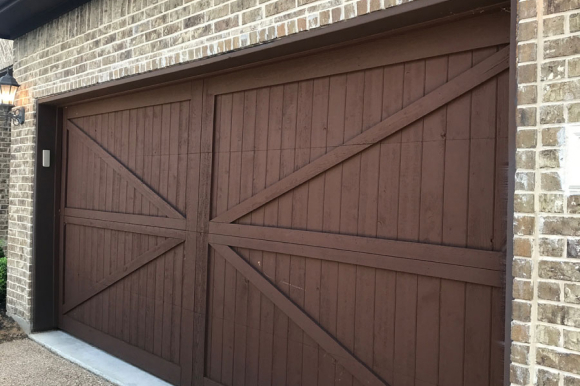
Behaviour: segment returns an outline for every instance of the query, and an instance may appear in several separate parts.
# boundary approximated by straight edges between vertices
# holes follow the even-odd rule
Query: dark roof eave
[[[13,40],[49,22],[91,0],[0,0],[0,38],[4,39]]]

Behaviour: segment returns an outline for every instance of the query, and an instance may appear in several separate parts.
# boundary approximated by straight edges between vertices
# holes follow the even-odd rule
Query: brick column
[[[580,386],[580,205],[580,195],[566,191],[563,178],[565,162],[564,148],[567,128],[580,120],[580,2],[570,0],[526,0],[518,2],[517,49],[517,140],[514,209],[513,309],[512,322],[511,381],[512,385]]]
[[[0,240],[4,241],[3,247],[4,247],[6,253],[6,245],[8,233],[8,219],[9,197],[10,160],[11,129],[9,124],[7,125],[4,118],[0,114]]]

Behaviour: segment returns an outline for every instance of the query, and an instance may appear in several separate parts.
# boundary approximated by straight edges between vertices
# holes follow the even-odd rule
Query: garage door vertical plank
[[[376,270],[374,309],[374,343],[373,368],[374,372],[392,386],[394,383],[394,352],[395,330],[396,281],[396,273],[385,270]]]
[[[143,269],[135,272],[130,276],[131,280],[131,325],[132,330],[131,341],[133,345],[138,346],[140,337],[142,330],[141,324],[142,324],[140,304],[140,276]],[[144,133],[145,123],[146,119],[145,114],[145,108],[138,108],[137,113],[136,140],[134,153],[135,155],[134,173],[142,180],[144,160],[143,159]],[[133,234],[133,245],[134,253],[132,260],[143,253],[147,250],[146,240],[148,239],[148,235],[138,234]],[[142,214],[142,207],[143,201],[146,201],[140,192],[135,191],[135,196],[134,207],[129,209],[133,213]]]
[[[115,150],[114,154],[115,154],[122,164],[127,165],[129,158],[129,128],[129,120],[130,114],[127,110],[121,113],[121,121],[116,124],[116,131],[118,134],[118,138],[115,146],[119,151]],[[126,213],[132,213],[132,208],[127,212],[127,203],[128,189],[133,189],[133,187],[128,185],[126,180],[122,178],[120,188],[120,200],[119,207],[121,212]]]
[[[463,385],[464,351],[465,297],[465,283],[448,280],[441,280],[441,287],[440,312],[439,351],[439,385],[459,386]]]
[[[503,367],[504,359],[505,331],[504,324],[505,310],[504,312],[505,298],[505,290],[501,288],[492,288],[492,302],[491,335],[490,339],[491,351],[489,379],[489,385],[491,386],[503,383],[504,375]]]
[[[121,131],[120,150],[118,147],[115,153],[122,163],[128,166],[130,170],[135,170],[135,148],[137,128],[137,110],[128,110],[129,121],[125,123],[125,118],[127,114],[123,114],[123,127],[116,127],[116,131]],[[124,323],[126,341],[132,344],[137,342],[138,309],[135,291],[137,288],[134,272],[125,278],[125,294]],[[119,210],[125,213],[133,213],[135,209],[135,196],[139,194],[124,178],[120,178],[120,196],[121,200]],[[127,264],[135,258],[138,252],[139,244],[136,239],[141,236],[131,232],[127,232],[125,240],[125,264]],[[123,202],[126,196],[126,202]]]
[[[420,195],[422,144],[423,119],[406,127],[402,132],[401,165],[399,201],[398,236],[400,240],[416,241],[419,235]],[[425,61],[417,61],[405,64],[403,105],[407,106],[424,95]]]
[[[355,297],[356,279],[356,266],[345,264],[339,264],[338,273],[338,296],[337,339],[352,352],[355,347],[355,313],[356,301]],[[340,219],[340,233],[357,235],[359,192],[360,155],[357,155],[343,162],[342,169]],[[346,85],[346,109],[344,119],[344,140],[347,141],[354,137],[362,131],[363,104],[364,94],[364,72],[347,74]],[[336,364],[336,385],[353,385],[353,377],[342,365]]]
[[[329,86],[329,78],[324,77],[313,81],[311,130],[310,159],[315,160],[326,152],[326,145],[328,121]],[[321,261],[317,259],[306,259],[305,294],[304,311],[318,322],[320,316],[321,290]],[[324,173],[317,176],[308,182],[308,202],[306,230],[322,231],[323,225],[324,185]],[[319,346],[309,335],[304,335],[303,360],[303,384],[314,385],[318,384],[319,360]]]
[[[181,330],[181,351],[180,355],[181,373],[181,385],[192,386],[193,370],[193,362],[199,360],[203,363],[203,359],[199,359],[194,356],[194,325],[196,321],[194,315],[195,284],[196,268],[195,263],[196,259],[198,235],[193,232],[197,230],[197,218],[199,198],[200,159],[201,119],[203,103],[202,96],[202,81],[191,82],[191,100],[189,104],[189,113],[188,126],[183,128],[187,137],[187,141],[184,146],[186,159],[185,164],[186,183],[185,192],[185,214],[188,233],[185,244],[183,270],[182,276],[183,284]]]
[[[419,236],[420,193],[423,120],[419,120],[402,131],[401,164],[399,191],[398,239],[402,240],[417,241]],[[397,273],[397,286],[395,336],[395,371],[394,384],[398,386],[412,385],[414,381],[416,348],[416,323],[417,275]],[[404,79],[403,106],[407,106],[424,95],[425,61],[416,61],[405,64]]]
[[[169,136],[168,179],[168,186],[167,201],[171,203],[174,207],[177,200],[178,176],[179,148],[181,116],[181,103],[177,102],[170,105],[170,125],[169,130],[165,134]]]
[[[396,309],[395,332],[395,364],[394,385],[399,386],[412,386],[415,382],[416,348],[417,299],[418,281],[417,275],[402,273],[396,273]]]
[[[344,131],[344,108],[346,101],[346,75],[330,76],[329,83],[328,120],[326,142],[326,153],[343,143]],[[321,276],[320,323],[331,335],[336,336],[337,332],[337,316],[338,262],[321,261]],[[326,232],[338,233],[340,229],[340,204],[341,198],[340,194],[342,174],[342,165],[340,164],[329,170],[324,175],[324,188],[322,229]],[[318,384],[323,385],[335,385],[336,364],[333,358],[323,349],[319,347],[319,365]]]
[[[107,183],[108,187],[107,196],[107,201],[110,212],[119,211],[118,179],[115,172],[111,167],[107,165]],[[126,282],[122,281],[116,285],[117,289],[115,317],[115,327],[118,339],[123,339],[124,330],[123,321],[123,315],[125,296],[124,290]],[[118,112],[110,115],[108,136],[107,141],[107,148],[112,153],[115,151],[116,145],[120,145],[121,142],[115,134],[115,128],[123,126],[123,112]],[[111,243],[116,242],[116,251],[115,264],[113,272],[117,272],[125,263],[125,232],[113,232],[111,235]]]
[[[466,284],[465,333],[465,355],[464,382],[466,384],[477,386],[484,385],[489,385],[491,322],[491,288],[485,286],[468,283]]]
[[[420,234],[420,242],[440,244],[442,240],[444,169],[446,122],[446,108],[444,107],[428,115],[424,120],[421,193]],[[438,375],[439,351],[439,317],[440,279],[419,276],[418,281],[417,333],[416,386],[425,386],[437,383]],[[429,92],[447,82],[448,66],[448,57],[444,56],[426,60],[426,68],[425,91]]]
[[[298,84],[297,114],[296,123],[296,143],[295,164],[294,171],[310,163],[310,152],[312,121],[313,81],[305,81]],[[288,368],[287,381],[289,385],[298,385],[302,384],[304,373],[304,358],[303,354],[304,336],[303,331],[291,320],[289,324]],[[290,269],[290,298],[301,307],[304,307],[305,295],[305,279],[306,263],[305,258],[298,256],[291,256]],[[307,225],[308,207],[308,184],[304,184],[294,189],[292,204],[292,228],[305,229]]]
[[[494,78],[475,88],[472,92],[471,127],[471,138],[469,190],[468,246],[485,249],[491,249],[493,236],[493,210],[489,210],[494,206],[495,152],[496,108],[495,99],[498,81]],[[473,57],[474,65],[495,53],[497,49],[491,48],[474,51]]]
[[[94,264],[95,280],[98,281],[102,280],[104,276],[103,255],[103,246],[99,239],[101,233],[101,229],[94,229],[93,234]],[[93,160],[91,174],[92,172],[93,186],[91,189],[93,191],[91,208],[95,210],[99,210],[100,184],[100,158],[94,154],[92,154]],[[107,331],[108,316],[107,311],[108,304],[105,303],[105,299],[107,295],[104,292],[99,298],[97,306],[98,318],[97,326],[102,331]],[[98,142],[100,139],[100,129],[101,115],[91,117],[90,127],[91,129],[91,134]]]
[[[213,285],[212,279],[209,275],[209,266],[213,261],[208,246],[206,233],[199,233],[198,248],[196,252],[195,269],[194,318],[194,347],[193,384],[202,384],[205,375],[209,375],[211,355],[210,347],[212,336],[210,314],[210,308],[213,303],[212,291]],[[200,178],[196,229],[200,232],[207,232],[208,224],[212,214],[212,184],[216,169],[213,144],[214,138],[219,123],[215,96],[208,93],[203,82],[203,100],[201,114],[200,153]]]
[[[441,243],[442,231],[444,167],[446,127],[446,107],[443,107],[425,117],[424,122],[423,143],[420,215],[420,241],[437,244]],[[447,82],[448,63],[448,57],[445,56],[426,60],[425,91],[428,93]]]
[[[181,275],[182,261],[179,247],[170,251],[165,254],[165,271],[167,285],[165,289],[165,304],[164,311],[166,318],[163,322],[164,335],[163,339],[167,341],[168,350],[166,359],[175,362],[179,362],[179,324],[181,320],[181,313],[177,306],[177,298],[181,298]],[[164,135],[168,137],[167,154],[167,166],[168,170],[167,181],[167,201],[173,205],[177,202],[177,182],[179,162],[179,135],[181,120],[181,105],[178,101],[169,105],[170,117],[168,120],[169,124],[166,128]]]
[[[79,240],[79,290],[82,294],[87,288],[90,281],[90,257],[90,252],[88,240],[90,238],[88,233],[89,227],[81,226],[79,231],[80,235]],[[83,323],[89,325],[91,324],[89,308],[86,302],[78,307],[79,311],[79,320]]]
[[[182,304],[182,297],[183,283],[182,279],[183,269],[184,245],[182,244],[174,249],[174,272],[173,276],[174,280],[174,285],[172,307],[172,320],[171,343],[171,361],[174,363],[180,363],[181,337]]]
[[[266,188],[267,174],[267,156],[268,134],[270,102],[270,88],[257,89],[256,100],[256,112],[254,138],[254,151],[253,192],[254,194]],[[258,327],[255,332],[255,336],[257,348],[256,369],[256,375],[255,380],[251,383],[256,385],[268,383],[271,377],[271,338],[269,348],[264,338],[264,333],[268,326],[261,324],[271,318],[271,312],[272,306],[270,301],[259,292],[259,301],[256,305],[258,309],[255,312],[257,320],[255,322]],[[265,260],[267,253],[260,251],[255,251],[250,254],[253,265],[263,271],[267,268]],[[265,207],[256,209],[252,214],[252,224],[256,224],[264,225],[265,217]],[[270,359],[264,357],[265,353]]]
[[[93,254],[93,260],[94,280],[99,281],[104,277],[103,256],[102,251],[103,247],[99,241],[100,233],[100,229],[94,229],[92,234]],[[90,208],[97,210],[99,206],[100,180],[100,158],[96,155],[92,153],[92,166],[90,172],[90,177],[93,181],[91,189],[92,191]],[[97,301],[97,328],[102,331],[106,331],[107,327],[106,313],[104,309],[105,294],[103,292]],[[90,134],[96,141],[99,136],[101,116],[95,116],[90,118],[89,125]]]
[[[77,264],[78,252],[78,242],[79,238],[78,231],[78,226],[68,225],[66,228],[67,232],[66,239],[69,246],[66,251],[66,256],[65,260],[66,264],[66,278],[65,289],[68,296],[64,298],[68,302],[74,298],[74,291],[78,291],[77,287],[79,281],[77,277],[78,263]],[[69,162],[74,159],[72,156],[74,152],[71,147],[69,154]],[[75,308],[70,312],[74,317]]]
[[[155,268],[155,280],[154,311],[153,334],[154,338],[153,351],[155,355],[162,356],[163,322],[163,299],[164,277],[164,257],[160,255],[153,264]],[[152,150],[153,154],[152,169],[152,187],[159,192],[161,191],[162,171],[161,172],[162,157],[163,106],[155,106],[153,113],[153,127]],[[154,213],[159,214],[157,207]],[[156,242],[161,242],[158,238]]]
[[[374,316],[376,269],[358,266],[356,277],[355,340],[354,353],[361,361],[371,368],[373,367],[374,351]],[[376,237],[377,223],[379,166],[380,145],[376,144],[361,153],[359,200],[359,210],[357,230],[357,235],[372,237]],[[363,117],[362,123],[363,131],[379,122],[382,114],[383,74],[382,68],[365,71],[364,82]],[[362,384],[357,379],[355,384]]]
[[[102,249],[104,272],[104,278],[112,273],[112,267],[113,261],[111,251],[112,247],[110,243],[110,230],[99,229],[99,244],[102,244]],[[115,335],[116,311],[116,287],[108,289],[105,298],[105,302],[108,303],[108,325],[106,330],[110,335]],[[100,171],[99,180],[99,205],[98,210],[103,211],[107,209],[106,205],[107,189],[107,182],[108,166],[103,159],[99,158]],[[107,141],[108,133],[108,124],[109,118],[108,114],[103,114],[100,120],[100,123],[97,141],[103,145]]]
[[[135,136],[135,142],[132,142],[129,147],[131,153],[129,162],[133,165],[131,169],[139,178],[142,174],[142,160],[143,130],[145,122],[144,111],[143,107],[134,111],[136,115]],[[138,297],[139,289],[139,272],[134,272],[127,278],[130,282],[130,311],[131,345],[138,345],[139,327],[140,322],[139,317],[139,301]],[[132,233],[131,261],[144,252],[144,240],[146,236],[142,234]],[[142,195],[135,188],[133,206],[126,208],[128,212],[132,213],[141,214]]]
[[[416,358],[416,386],[426,386],[437,384],[439,364],[439,326],[440,304],[441,280],[436,278],[421,276],[418,278],[417,301],[417,330],[416,345],[417,349]]]
[[[162,106],[153,106],[153,111],[152,143],[152,154],[151,177],[151,188],[159,193],[161,166],[161,147],[162,115],[163,113]],[[159,215],[159,209],[154,206],[152,206],[150,213],[155,216]]]
[[[145,141],[145,126],[148,118],[145,115],[145,108],[141,108],[136,111],[137,117],[137,124],[135,128],[135,134],[131,133],[135,142],[129,147],[132,149],[133,154],[130,158],[134,159],[133,168],[134,173],[141,181],[145,180],[144,174],[144,166],[143,153]],[[140,192],[136,190],[135,193],[135,201],[132,209],[132,213],[139,214],[143,214],[143,201],[147,201]],[[141,242],[144,237],[141,235]],[[143,248],[145,245],[142,245]]]
[[[240,180],[241,189],[240,194],[240,202],[252,197],[255,192],[255,181],[260,178],[256,175],[256,164],[255,141],[258,109],[257,108],[257,90],[252,90],[244,92],[244,102],[242,140],[242,167],[241,172],[242,176]],[[259,360],[259,331],[261,294],[251,283],[248,285],[247,306],[246,352],[245,385],[253,385],[257,384]],[[253,266],[261,268],[261,251],[251,250],[243,250],[239,253],[246,259],[250,261]],[[253,212],[240,219],[240,223],[247,224],[251,224],[253,220]]]
[[[230,151],[230,184],[228,190],[229,198],[229,207],[233,207],[242,200],[240,194],[247,196],[251,195],[251,180],[246,179],[246,173],[251,173],[253,166],[249,161],[248,154],[243,153],[244,149],[245,129],[253,130],[253,126],[252,117],[255,106],[246,114],[246,110],[250,107],[246,106],[246,96],[244,92],[240,92],[233,95],[231,122],[231,143],[221,146],[222,151]],[[227,266],[236,277],[231,283],[226,283],[226,287],[231,285],[232,293],[235,297],[235,316],[232,325],[233,342],[234,346],[233,379],[233,385],[245,385],[246,374],[248,329],[247,325],[248,313],[248,299],[249,285],[242,275],[226,262]],[[248,257],[249,251],[244,249],[241,253],[244,257]],[[241,220],[247,222],[248,218]]]
[[[471,94],[468,93],[449,103],[447,107],[447,128],[444,181],[443,233],[442,238],[443,244],[464,247],[467,239],[468,178],[469,156],[469,124],[471,105]],[[446,280],[441,281],[441,297],[439,351],[439,382],[450,386],[463,385],[464,318],[465,298],[465,283]],[[452,79],[472,66],[472,56],[471,52],[450,55],[448,65],[448,79]]]
[[[295,83],[275,88],[272,92],[271,102],[272,106],[268,140],[270,149],[282,149],[271,151],[272,157],[279,155],[278,170],[272,168],[272,183],[293,172],[294,166],[294,154],[296,107],[297,88]],[[288,339],[288,317],[278,307],[274,307],[273,324],[273,332],[272,385],[286,385],[286,376]],[[269,203],[268,210],[277,211],[272,216],[272,222],[276,218],[275,225],[280,226],[290,227],[291,223],[292,197],[292,191]],[[275,283],[285,295],[289,293],[289,255],[275,254]]]
[[[95,156],[94,166],[95,186],[94,202],[93,206],[95,210],[101,211],[104,209],[105,197],[105,173],[103,169],[103,162],[100,157]],[[97,268],[97,279],[101,280],[109,275],[109,253],[105,253],[104,236],[104,229],[99,228],[96,232],[97,258],[98,259]],[[102,294],[102,320],[101,327],[102,331],[108,334],[110,333],[109,326],[110,311],[111,307],[109,297],[112,290],[108,289]],[[94,127],[94,138],[98,143],[102,143],[102,131],[103,119],[106,119],[106,115],[99,115],[95,117]]]
[[[375,326],[374,361],[373,367],[374,371],[389,383],[393,385],[395,327],[396,273],[383,270],[376,270]],[[401,148],[401,134],[397,133],[383,141],[380,146],[380,158],[378,188],[377,237],[397,239],[400,160]],[[404,65],[395,65],[384,68],[383,77],[382,118],[385,119],[403,108],[403,91]]]
[[[283,86],[277,86],[269,89],[268,112],[268,122],[265,138],[257,142],[258,150],[266,151],[266,167],[265,186],[269,186],[280,179],[280,157],[283,99]],[[260,334],[260,349],[258,385],[263,386],[273,385],[273,358],[275,354],[274,347],[274,329],[275,307],[271,300],[262,295],[261,307]],[[263,252],[263,273],[271,281],[275,283],[276,279],[276,254],[271,252]],[[264,206],[264,225],[276,227],[278,219],[278,200],[273,200]]]
[[[164,285],[163,290],[163,309],[162,348],[161,352],[163,359],[171,360],[171,341],[172,319],[173,281],[174,269],[173,250],[163,256],[164,265],[163,280]],[[172,117],[172,109],[170,104],[165,104],[163,107],[161,144],[161,166],[160,195],[170,200],[169,196],[172,191],[170,175],[171,171],[170,159],[172,134]]]
[[[496,144],[495,189],[494,217],[493,230],[494,228],[493,247],[494,250],[503,250],[505,247],[507,234],[506,230],[508,173],[506,172],[508,168],[508,152],[509,118],[509,71],[506,71],[497,77],[496,128]]]
[[[201,234],[198,243],[198,247],[196,251],[196,276],[194,310],[200,313],[206,308],[207,316],[201,320],[207,320],[206,325],[194,325],[194,359],[203,354],[203,367],[199,361],[195,361],[193,372],[193,382],[204,382],[204,376],[211,377],[211,370],[213,355],[213,311],[215,274],[214,276],[215,256],[213,249],[209,248],[207,252],[207,257],[203,255],[205,235]],[[197,220],[197,230],[202,231],[205,221],[204,214],[211,218],[216,215],[218,183],[219,158],[221,123],[221,113],[222,97],[216,98],[212,95],[206,94],[204,89],[202,119],[200,151],[204,146],[203,140],[208,137],[204,132],[211,131],[215,140],[210,153],[200,153],[200,184],[198,193],[199,197]],[[211,165],[210,170],[206,170],[205,165]],[[207,270],[205,275],[201,272],[204,268]],[[202,284],[204,280],[208,280],[206,286]]]
[[[92,151],[87,151],[88,160],[86,177],[87,179],[87,209],[94,209],[95,193],[99,189],[96,185],[95,171],[96,169],[95,165],[98,160]],[[97,229],[90,229],[90,242],[89,255],[91,277],[90,278],[91,284],[98,282],[98,258]],[[94,328],[102,329],[102,296],[98,296],[90,301],[91,305],[90,314],[91,319]],[[92,116],[85,119],[86,130],[91,137],[95,137],[96,116]]]
[[[497,80],[496,135],[495,200],[493,250],[505,250],[507,234],[506,229],[507,223],[506,219],[507,213],[507,185],[508,173],[506,173],[508,166],[509,104],[509,72],[507,71],[498,76]],[[504,343],[505,339],[504,328],[504,309],[505,289],[492,289],[492,317],[490,385],[500,384],[503,380]]]
[[[156,262],[151,262],[141,269],[140,286],[140,320],[142,331],[140,334],[140,347],[151,353],[153,346],[154,296],[154,288],[155,272]],[[143,156],[143,178],[151,187],[152,173],[152,144],[154,112],[154,107],[150,106],[145,109]],[[151,210],[153,206],[149,204],[148,200],[142,200],[142,209],[144,214],[151,215]],[[148,249],[156,245],[156,237],[151,235],[146,238],[146,248]]]
[[[179,246],[168,253],[173,262],[172,284],[173,284],[171,304],[171,339],[170,360],[175,363],[179,363],[180,345],[181,300],[182,290],[182,276],[183,246]],[[187,126],[187,122],[183,120],[188,116],[187,111],[183,110],[181,101],[171,105],[171,113],[170,164],[169,193],[168,200],[174,206],[180,208],[177,204],[180,191],[179,174],[180,154],[180,142],[183,142],[181,137],[182,125]],[[143,165],[138,165],[138,169],[142,170]]]
[[[182,213],[186,213],[186,204],[187,196],[186,192],[187,182],[187,164],[188,142],[188,131],[190,126],[189,122],[190,116],[190,101],[181,102],[180,107],[180,113],[178,155],[177,197],[175,203],[176,208]]]
[[[149,264],[140,268],[135,274],[137,281],[137,296],[138,318],[137,323],[138,327],[137,338],[137,344],[139,348],[144,349],[146,340],[147,314],[147,273]],[[148,182],[148,177],[146,177],[145,144],[146,140],[147,125],[151,122],[148,113],[149,106],[139,109],[139,115],[137,131],[137,143],[135,151],[135,173],[140,179],[146,183]],[[135,202],[135,213],[146,214],[145,206],[148,200],[140,193]],[[149,250],[149,235],[140,235],[139,240],[139,255]]]
[[[122,158],[126,165],[134,166],[134,151],[131,153],[131,148],[135,141],[134,135],[137,123],[135,110],[119,112],[115,113],[115,118],[113,126],[114,131],[119,133],[119,138],[115,135],[109,145],[113,154],[118,154],[122,152],[122,136],[128,136],[127,148]],[[129,343],[131,339],[131,301],[132,281],[130,275],[120,282],[121,298],[119,308],[121,306],[123,339]],[[133,234],[128,232],[118,232],[112,237],[117,239],[118,247],[118,265],[117,269],[121,270],[123,266],[131,261],[135,252]],[[127,195],[121,199],[118,186],[116,172],[114,172],[113,183],[113,210],[132,213],[133,209],[134,197],[135,191],[133,187],[127,187]],[[128,134],[122,133],[127,130]]]
[[[85,288],[96,282],[96,271],[94,251],[92,247],[93,243],[93,232],[91,228],[87,227],[85,231],[86,242],[84,258],[85,270],[87,271],[85,283]],[[85,203],[84,208],[89,209],[92,207],[93,195],[93,180],[92,176],[93,170],[93,153],[87,148],[84,152],[84,169],[83,174],[85,193],[84,191],[85,199],[84,197]],[[92,327],[96,327],[96,309],[97,299],[92,299],[87,303],[86,310],[87,323]],[[92,127],[91,123],[92,117],[86,117],[83,123],[83,127],[87,132],[92,133]]]
[[[238,94],[221,96],[222,101],[220,112],[221,125],[218,132],[219,138],[215,148],[224,153],[232,151],[229,156],[229,179],[227,189],[227,207],[233,206],[239,202],[241,167],[241,148],[243,121],[243,92]],[[238,274],[232,266],[226,262],[225,267],[225,278],[223,339],[222,370],[222,384],[231,385],[236,377],[235,372],[235,350],[241,349],[235,343],[237,327],[235,313],[237,312],[236,301],[237,292],[236,287]],[[219,155],[219,162],[226,161],[226,156]],[[245,332],[241,335],[245,341]]]
[[[283,94],[281,140],[280,178],[290,175],[294,170],[295,151],[298,85],[295,83],[284,85]],[[277,306],[274,311],[274,340],[273,377],[273,384],[287,385],[289,333],[289,318]],[[288,296],[290,291],[290,256],[285,254],[277,254],[276,261],[276,283],[279,289]],[[292,206],[293,190],[279,197],[278,227],[292,228]]]
[[[149,106],[144,109],[144,127],[142,128],[143,134],[143,146],[141,150],[141,156],[143,159],[143,170],[141,178],[147,185],[151,186],[152,172],[152,146],[153,124],[153,106]],[[143,215],[151,215],[151,206],[149,200],[143,199],[141,208]]]
[[[211,330],[211,360],[210,375],[213,380],[220,381],[222,377],[223,333],[224,304],[225,300],[225,277],[226,263],[224,259],[215,253],[213,255],[213,284],[211,321],[212,325]],[[216,155],[217,159],[217,177],[215,190],[216,194],[215,200],[216,204],[216,214],[220,213],[227,210],[228,202],[229,179],[228,174],[230,165],[229,152],[230,146],[229,141],[229,137],[233,121],[232,112],[231,97],[225,96],[221,102],[218,119],[220,120],[220,124],[215,130],[219,129],[219,153]]]
[[[497,87],[495,78],[474,89],[472,93],[471,138],[469,188],[468,235],[467,246],[484,249],[491,249],[493,240],[493,209],[494,202],[496,109],[495,100]],[[489,381],[491,304],[491,288],[470,284],[466,284],[466,330],[464,382],[474,385],[487,385]],[[496,52],[495,48],[474,51],[473,58],[474,65]],[[481,303],[476,307],[470,302]]]
[[[382,141],[381,146],[381,153],[379,185],[379,206],[377,216],[377,233],[378,237],[396,239],[398,232],[399,190],[399,181],[401,154],[401,132],[398,132]],[[403,108],[404,64],[385,67],[383,75],[383,102],[382,117],[385,119],[399,111]]]
[[[90,280],[91,271],[90,270],[90,258],[86,258],[90,255],[88,227],[80,227],[80,256],[79,262],[80,278],[79,288],[81,293],[85,291]],[[88,150],[82,142],[79,147],[81,152],[79,158],[79,182],[80,186],[79,193],[79,208],[87,208],[87,190],[88,180],[87,176],[88,168]],[[79,307],[81,321],[86,324],[90,323],[90,307],[86,307],[83,303],[83,307]],[[86,126],[86,121],[84,118],[78,121],[81,125]]]

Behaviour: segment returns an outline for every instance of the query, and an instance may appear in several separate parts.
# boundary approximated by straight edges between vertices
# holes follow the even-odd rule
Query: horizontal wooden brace
[[[463,266],[491,270],[504,271],[504,263],[505,253],[501,252],[449,246],[366,237],[321,232],[269,227],[237,224],[228,224],[209,222],[209,233],[255,239],[274,241],[350,251],[439,263]]]
[[[185,230],[186,226],[186,219],[180,219],[142,215],[108,212],[93,210],[70,208],[65,208],[65,216],[99,220],[124,223],[135,225],[140,225],[157,227],[174,229]]]
[[[500,271],[490,270],[440,263],[424,261],[360,252],[342,250],[289,243],[220,235],[216,234],[209,234],[208,239],[211,244],[216,244],[300,256],[329,261],[365,266],[375,268],[452,280],[496,287],[503,287],[504,273]]]
[[[152,226],[140,225],[125,223],[100,220],[78,217],[66,216],[65,214],[64,219],[65,224],[71,224],[91,227],[108,229],[134,233],[151,235],[174,238],[185,240],[186,236],[186,231],[178,229],[174,229]]]

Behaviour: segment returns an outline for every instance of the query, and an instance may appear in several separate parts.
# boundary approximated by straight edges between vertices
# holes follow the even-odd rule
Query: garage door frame
[[[58,315],[55,307],[57,298],[58,246],[58,233],[60,193],[60,164],[61,140],[58,134],[62,132],[62,107],[72,100],[88,100],[161,84],[175,79],[225,71],[234,67],[260,64],[281,56],[303,54],[310,50],[335,44],[346,37],[358,38],[384,31],[384,26],[388,25],[392,28],[401,28],[408,25],[416,26],[442,14],[454,14],[463,16],[466,12],[462,3],[457,1],[420,0],[332,26],[326,29],[305,32],[277,42],[244,50],[234,54],[226,55],[151,73],[57,96],[38,100],[37,105],[37,159],[40,159],[41,150],[51,149],[54,168],[43,168],[37,163],[35,183],[35,191],[43,193],[35,195],[33,250],[34,283],[33,298],[33,331],[40,331],[56,328]],[[513,73],[515,40],[512,32],[512,45],[510,83],[510,111],[514,111],[515,79]],[[514,171],[514,141],[515,123],[510,118],[509,172]],[[511,221],[513,203],[513,182],[509,180],[508,199],[508,225]],[[511,293],[509,280],[506,287],[506,315],[510,315]],[[511,230],[508,226],[508,256],[511,256]],[[507,258],[506,275],[510,278],[511,264]],[[480,1],[479,5],[489,6],[490,1]],[[509,355],[505,355],[506,368],[509,368]],[[509,353],[510,344],[505,346]],[[509,379],[506,372],[505,380]],[[509,317],[506,322],[509,326]]]

